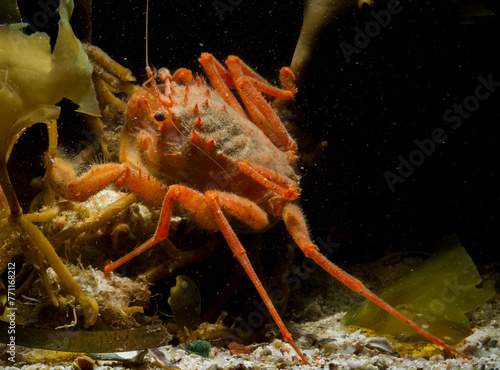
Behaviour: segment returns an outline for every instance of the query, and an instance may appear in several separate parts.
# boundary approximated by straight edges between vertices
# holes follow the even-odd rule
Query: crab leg
[[[280,89],[272,86],[236,56],[229,56],[226,62],[237,89],[248,111],[254,122],[278,147],[283,146],[286,151],[296,151],[296,143],[291,137],[279,118],[273,110],[270,105],[263,97],[261,93],[286,100],[292,99],[296,91],[296,89],[290,81],[289,77],[293,78],[293,74],[288,68],[283,68],[280,73],[281,79],[285,84],[286,90]],[[275,142],[277,137],[278,143]]]
[[[58,194],[71,201],[84,201],[97,193],[113,182],[119,187],[124,187],[136,193],[140,197],[145,200],[156,205],[161,205],[168,188],[158,180],[149,175],[134,171],[128,166],[124,164],[111,163],[98,165],[93,167],[88,171],[78,176],[71,164],[61,158],[55,157],[50,165],[47,166],[47,177],[51,186]]]
[[[140,254],[146,251],[161,241],[167,238],[168,234],[173,202],[177,201],[193,213],[195,213],[197,222],[206,229],[214,231],[218,229],[214,222],[210,214],[206,209],[206,205],[203,199],[203,195],[191,189],[178,185],[172,185],[168,190],[164,198],[163,204],[157,228],[154,235],[147,241],[129,253],[112,263],[105,266],[105,272],[109,273],[118,267],[129,261]],[[205,205],[205,211],[203,209]]]
[[[455,353],[466,358],[470,358],[457,350],[449,346],[439,338],[428,332],[411,320],[407,318],[398,311],[367,288],[358,280],[347,273],[331,262],[318,251],[318,247],[312,243],[307,230],[306,222],[300,209],[296,205],[290,204],[286,204],[283,215],[284,221],[290,233],[299,247],[303,252],[305,256],[312,259],[325,270],[353,291],[365,297],[392,315],[400,320],[437,345],[448,351]]]
[[[267,214],[253,202],[233,194],[211,191],[202,194],[192,189],[179,185],[171,185],[165,197],[157,229],[153,237],[137,248],[115,262],[105,266],[105,272],[108,273],[168,237],[168,232],[173,202],[177,201],[192,213],[203,228],[214,231],[220,229],[233,253],[245,270],[264,302],[274,320],[282,333],[284,339],[290,344],[305,363],[308,363],[304,356],[295,344],[291,335],[286,328],[271,300],[252,266],[244,249],[223,213],[224,212],[240,220],[257,231],[268,225]]]
[[[305,357],[295,343],[291,335],[287,329],[267,293],[251,264],[246,252],[227,220],[222,211],[221,206],[223,204],[219,198],[220,193],[213,191],[208,191],[206,194],[206,200],[211,211],[215,218],[218,225],[234,255],[242,265],[258,292],[282,334],[284,339],[291,345],[306,365],[308,363]]]
[[[108,273],[142,253],[161,241],[168,237],[168,233],[171,214],[174,201],[176,201],[193,214],[197,223],[206,230],[214,232],[218,230],[218,226],[205,200],[205,196],[197,191],[187,187],[179,185],[171,185],[164,198],[159,222],[154,235],[146,242],[118,260],[105,266],[105,271]],[[266,213],[259,207],[250,201],[232,194],[219,192],[218,195],[222,203],[223,210],[232,216],[237,218],[255,230],[259,230],[265,227],[268,223]],[[129,183],[126,187],[130,187]]]
[[[238,162],[238,166],[239,170],[267,188],[273,191],[277,194],[283,197],[288,201],[294,201],[299,195],[299,189],[296,183],[265,168],[251,163],[246,160]]]
[[[283,147],[287,151],[291,150],[295,151],[297,147],[296,143],[291,137],[279,118],[257,88],[255,83],[249,78],[242,77],[236,81],[236,85],[242,99],[254,122],[270,139],[278,147]],[[263,116],[264,122],[261,122],[262,118]],[[278,142],[275,141],[277,137]]]
[[[203,53],[199,59],[199,61],[204,69],[207,76],[214,88],[229,105],[238,113],[245,118],[247,117],[243,109],[230,90],[230,88],[234,88],[234,83],[229,73],[211,54]]]
[[[266,93],[266,94],[286,100],[291,100],[296,92],[294,85],[290,82],[289,78],[294,78],[293,72],[286,67],[283,67],[280,72],[280,79],[285,88],[285,89],[276,88],[249,67],[239,58],[235,56],[229,56],[226,61],[226,65],[228,66],[230,74],[234,81],[237,81],[241,78],[246,78],[250,80],[260,92]]]
[[[280,147],[284,147],[286,151],[296,151],[296,144],[287,131],[276,114],[265,100],[261,93],[263,92],[269,95],[287,100],[292,99],[296,90],[288,78],[293,78],[293,73],[287,68],[282,69],[280,73],[281,79],[285,86],[285,90],[274,87],[250,68],[237,57],[233,56],[228,57],[226,64],[228,66],[229,72],[210,54],[204,52],[199,60],[203,67],[208,78],[215,89],[232,108],[244,117],[247,117],[243,109],[230,91],[230,88],[236,87],[253,121],[276,146]]]

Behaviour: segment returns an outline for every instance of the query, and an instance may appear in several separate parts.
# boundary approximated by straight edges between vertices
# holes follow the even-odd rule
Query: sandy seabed
[[[16,354],[20,361],[14,364],[6,362],[5,351],[0,360],[0,368],[33,370],[38,369],[112,369],[120,368],[149,369],[204,369],[208,370],[279,369],[426,369],[471,369],[483,370],[500,368],[500,297],[498,293],[479,308],[468,314],[474,333],[465,340],[458,349],[472,359],[449,357],[430,345],[419,352],[424,353],[428,349],[427,355],[403,355],[397,343],[392,344],[380,337],[375,338],[364,335],[361,330],[349,331],[339,323],[351,305],[360,300],[359,296],[349,290],[336,281],[330,280],[321,272],[305,284],[309,295],[292,297],[290,313],[285,321],[297,344],[309,360],[309,364],[305,365],[300,362],[297,355],[287,342],[277,339],[260,345],[250,346],[253,352],[246,354],[232,354],[228,349],[212,346],[208,358],[186,353],[183,345],[161,347],[154,351],[144,351],[137,363],[89,358],[90,361],[83,360],[78,368],[75,362],[75,354],[65,357],[57,354],[53,351],[17,348]],[[274,324],[269,324],[269,333],[277,332]],[[369,281],[368,286],[377,284]]]

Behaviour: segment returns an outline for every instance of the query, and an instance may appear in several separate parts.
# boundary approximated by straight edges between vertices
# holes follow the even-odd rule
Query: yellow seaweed
[[[29,36],[22,33],[23,24],[0,25],[0,184],[10,209],[10,220],[13,227],[20,227],[28,236],[33,247],[42,253],[62,281],[62,285],[66,288],[67,292],[77,298],[85,312],[86,326],[94,324],[97,318],[98,307],[94,299],[87,297],[68,271],[45,236],[23,213],[7,171],[7,164],[13,147],[24,131],[35,123],[41,122],[47,125],[49,133],[49,155],[55,155],[57,143],[57,130],[56,121],[59,116],[60,108],[54,105],[64,97],[80,105],[80,111],[99,116],[99,110],[91,78],[92,68],[81,44],[72,31],[69,21],[73,8],[73,2],[69,0],[61,0],[59,10],[60,17],[58,38],[52,53],[48,34],[42,33],[35,33]],[[15,1],[11,0],[7,3],[10,15],[14,13]],[[16,18],[15,14],[8,19]]]
[[[6,165],[13,147],[22,133],[33,124],[40,122],[49,125],[59,117],[60,108],[54,105],[64,97],[80,105],[80,111],[95,115],[100,114],[91,78],[92,68],[81,44],[72,31],[69,21],[73,8],[73,1],[63,0],[60,4],[59,32],[53,55],[51,51],[50,40],[48,34],[38,32],[28,36],[21,31],[20,24],[0,25],[0,168]],[[1,184],[12,208],[15,208],[9,179],[4,179]]]
[[[380,297],[430,332],[444,340],[448,344],[454,345],[461,342],[464,338],[472,334],[468,319],[465,314],[479,307],[495,294],[494,281],[487,281],[478,287],[482,280],[472,260],[456,238],[450,238],[446,243],[444,249],[393,284],[378,293]],[[418,333],[370,302],[364,302],[353,307],[344,317],[341,322],[344,326],[354,326],[368,328],[382,334],[396,335],[398,339],[415,340],[425,340]]]

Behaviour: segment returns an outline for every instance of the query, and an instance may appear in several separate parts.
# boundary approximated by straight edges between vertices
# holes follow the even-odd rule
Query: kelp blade
[[[480,287],[481,278],[474,264],[465,250],[456,238],[452,237],[447,240],[443,249],[438,253],[392,285],[378,292],[379,296],[412,320],[433,334],[443,339],[447,344],[454,345],[459,343],[472,333],[468,319],[465,314],[479,307],[495,294],[494,281],[486,281]],[[368,328],[382,334],[387,334],[395,336],[400,340],[426,340],[421,335],[371,302],[367,301],[353,307],[344,317],[341,322],[345,326],[352,326]]]
[[[21,18],[18,6],[16,0],[2,0],[0,3],[0,25],[5,24],[12,24],[21,22]]]

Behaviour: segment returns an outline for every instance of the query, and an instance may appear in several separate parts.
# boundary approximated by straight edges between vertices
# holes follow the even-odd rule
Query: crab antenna
[[[149,66],[148,55],[148,30],[149,6],[149,0],[146,0],[147,4],[146,5],[146,21],[145,40],[145,47],[146,59],[145,57],[146,62],[146,66]]]

